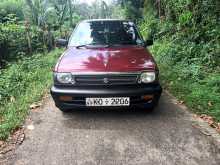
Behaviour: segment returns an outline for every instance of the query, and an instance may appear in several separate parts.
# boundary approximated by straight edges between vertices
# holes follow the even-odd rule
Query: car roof
[[[81,22],[109,22],[107,21],[116,22],[133,22],[129,20],[119,19],[87,19],[89,20],[85,20]]]

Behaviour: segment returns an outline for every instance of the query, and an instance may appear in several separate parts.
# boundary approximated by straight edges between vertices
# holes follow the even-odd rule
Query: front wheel
[[[59,109],[60,111],[64,113],[67,113],[71,111],[70,109],[60,108]]]
[[[147,106],[142,108],[143,110],[149,113],[153,113],[158,105],[159,101],[160,100],[154,100],[151,104]]]
[[[144,107],[141,109],[145,112],[149,113],[153,113],[155,110],[155,106],[151,106],[153,107]]]

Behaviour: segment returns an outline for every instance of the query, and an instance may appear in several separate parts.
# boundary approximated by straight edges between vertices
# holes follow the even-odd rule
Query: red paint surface
[[[78,49],[74,47],[70,47],[66,50],[56,66],[54,71],[59,72],[131,72],[147,70],[155,70],[156,66],[155,62],[149,51],[142,47],[138,46],[122,46],[124,47],[101,48],[82,48]]]

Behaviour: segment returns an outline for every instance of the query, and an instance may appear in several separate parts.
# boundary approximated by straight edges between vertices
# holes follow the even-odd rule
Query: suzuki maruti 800
[[[153,44],[152,40],[144,41],[133,22],[122,20],[103,19],[105,20],[86,20],[81,22],[74,30],[69,40],[59,39],[57,42],[58,45],[68,47],[58,61],[54,69],[54,84],[51,89],[51,94],[57,107],[62,111],[68,111],[75,108],[108,107],[137,107],[151,111],[158,103],[162,90],[158,79],[159,71],[155,61],[147,47]]]

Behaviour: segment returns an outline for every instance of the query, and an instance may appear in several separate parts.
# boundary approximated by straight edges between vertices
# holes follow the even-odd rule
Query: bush
[[[24,58],[18,62],[10,65],[7,69],[0,70],[0,139],[6,139],[10,133],[10,132],[19,127],[22,122],[27,114],[28,113],[29,105],[34,102],[40,100],[42,96],[48,89],[52,82],[52,74],[51,69],[54,65],[61,53],[60,49],[47,54],[37,54],[31,57]]]
[[[24,5],[22,1],[10,0],[2,0],[4,1],[0,2],[0,23],[4,23],[10,20],[10,17],[7,17],[11,14],[15,15],[15,16],[17,19],[17,21],[21,21],[24,20],[24,15],[22,10],[22,6]]]
[[[184,0],[180,1],[172,0],[162,0],[161,9],[160,13],[162,13],[161,17],[155,16],[148,12],[144,19],[140,24],[141,32],[146,36],[154,38],[155,43],[151,50],[159,65],[160,69],[162,83],[166,87],[177,97],[182,100],[195,112],[202,114],[207,114],[213,116],[218,121],[220,121],[220,75],[220,27],[218,21],[219,21],[218,14],[218,0],[212,0],[209,1],[205,0],[198,1]]]
[[[25,55],[28,56],[29,54],[29,56],[34,52],[41,52],[46,49],[45,40],[45,34],[42,30],[37,27],[33,26],[29,27],[30,26],[25,26],[23,22],[19,24],[8,22],[4,24],[0,24],[0,53],[1,51],[0,58],[0,64],[4,62],[6,62],[19,59],[20,58]],[[30,44],[27,43],[31,42],[30,43]]]
[[[194,60],[189,58],[191,50],[189,48],[194,46],[190,44],[189,45],[181,46],[177,43],[173,43],[169,40],[165,39],[161,41],[157,41],[151,50],[155,57],[158,63],[160,68],[161,78],[163,85],[167,88],[178,98],[183,101],[195,112],[201,114],[207,114],[212,116],[218,121],[220,121],[220,101],[220,71],[218,67],[212,68],[207,68],[208,66],[198,59]]]

